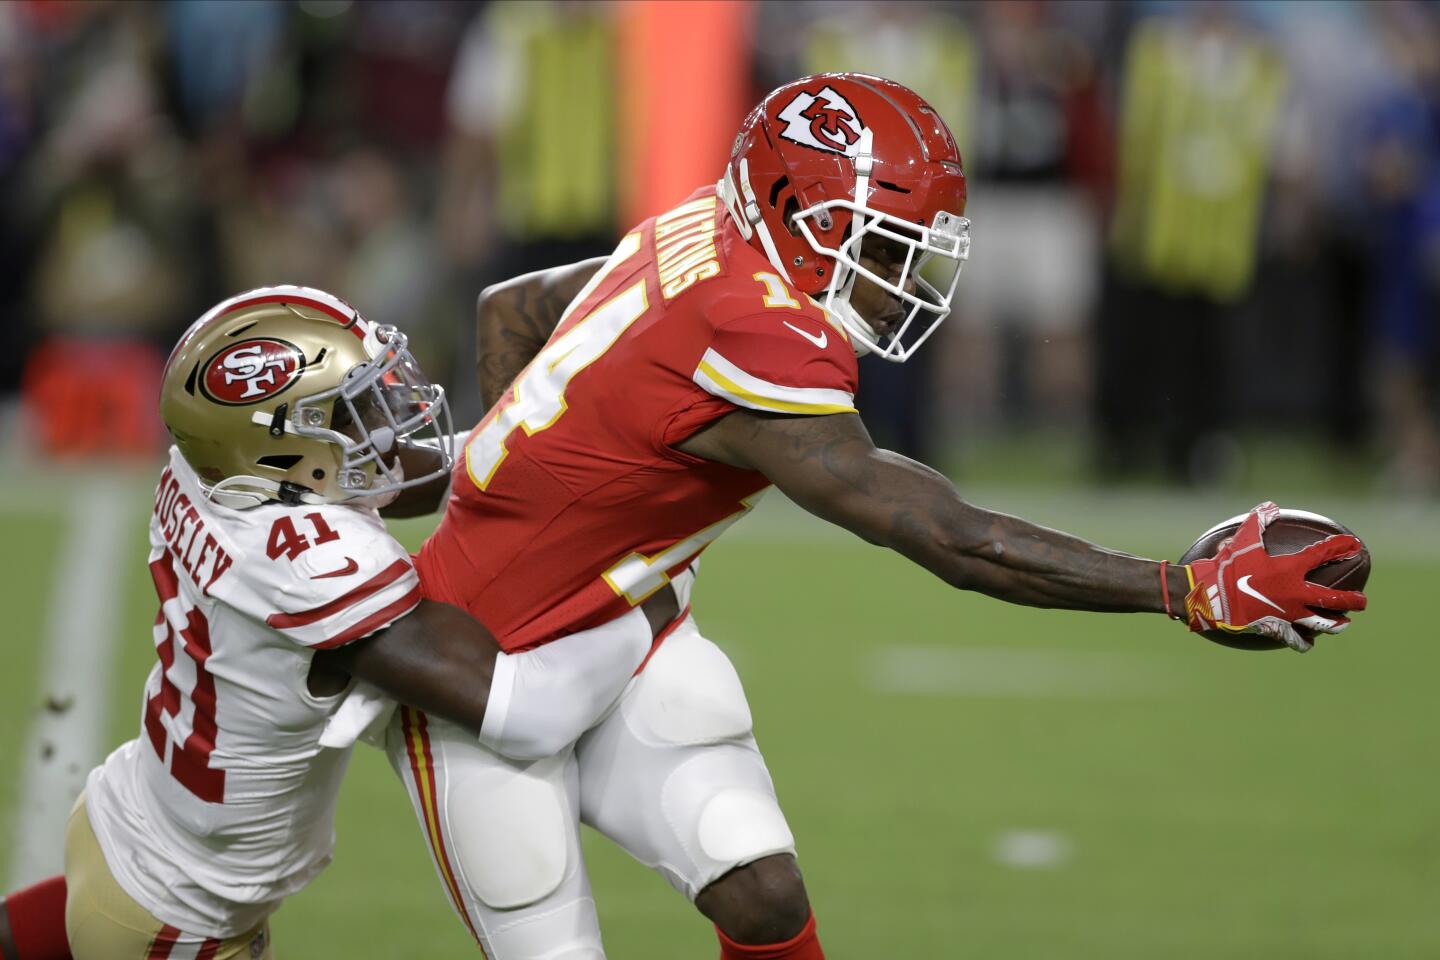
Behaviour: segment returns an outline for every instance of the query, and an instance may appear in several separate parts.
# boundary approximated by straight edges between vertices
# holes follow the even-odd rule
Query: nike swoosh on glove
[[[1308,582],[1307,573],[1328,562],[1357,556],[1364,547],[1359,539],[1350,535],[1332,535],[1291,555],[1269,556],[1263,545],[1263,530],[1281,513],[1275,503],[1266,501],[1253,508],[1232,538],[1223,543],[1213,558],[1192,562],[1187,568],[1191,588],[1185,599],[1188,626],[1196,633],[1214,629],[1265,635],[1303,653],[1314,645],[1295,629],[1297,625],[1319,633],[1336,634],[1347,628],[1350,620],[1334,611],[1363,611],[1367,600],[1362,592],[1339,590]]]

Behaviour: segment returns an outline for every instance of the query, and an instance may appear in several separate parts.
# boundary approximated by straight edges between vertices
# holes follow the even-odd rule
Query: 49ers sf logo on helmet
[[[779,112],[778,119],[787,123],[780,135],[784,138],[811,148],[853,156],[865,128],[853,106],[830,86],[826,86],[816,94],[801,92]]]
[[[258,402],[283,392],[298,378],[305,366],[305,358],[299,348],[285,341],[269,338],[255,338],[232,344],[213,356],[205,365],[199,380],[203,394],[216,402],[228,405],[243,405]]]

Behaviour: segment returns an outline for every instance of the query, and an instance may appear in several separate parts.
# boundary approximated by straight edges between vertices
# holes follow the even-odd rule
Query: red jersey
[[[744,241],[711,188],[631,232],[567,310],[549,341],[469,437],[455,470],[447,513],[416,559],[427,596],[464,608],[493,631],[506,651],[523,649],[611,620],[659,589],[752,506],[768,483],[764,475],[687,455],[673,446],[737,407],[798,414],[852,413],[858,372],[855,354],[844,333],[817,304],[784,281],[765,258]]]

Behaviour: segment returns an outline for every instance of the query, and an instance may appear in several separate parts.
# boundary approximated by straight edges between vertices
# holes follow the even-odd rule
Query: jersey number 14
[[[644,277],[597,307],[562,334],[553,338],[514,381],[510,396],[501,400],[493,417],[470,439],[465,451],[468,474],[480,490],[485,490],[507,455],[506,441],[517,427],[531,436],[552,426],[568,409],[563,393],[572,378],[604,354],[649,307]],[[581,303],[612,270],[640,250],[640,235],[632,234],[625,237],[605,265],[591,279],[572,303]]]

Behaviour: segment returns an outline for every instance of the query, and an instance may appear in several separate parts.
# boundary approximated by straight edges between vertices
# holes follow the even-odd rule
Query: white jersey
[[[335,505],[303,506],[265,505],[241,511],[209,502],[189,465],[172,448],[169,465],[160,479],[150,525],[150,568],[161,605],[153,633],[159,661],[147,680],[139,738],[120,747],[87,779],[87,810],[108,863],[121,887],[158,919],[191,933],[224,939],[252,928],[323,869],[332,855],[335,799],[351,752],[320,747],[320,734],[344,695],[317,698],[308,692],[307,677],[314,650],[336,647],[378,631],[412,610],[420,600],[419,582],[410,560],[374,510]]]

